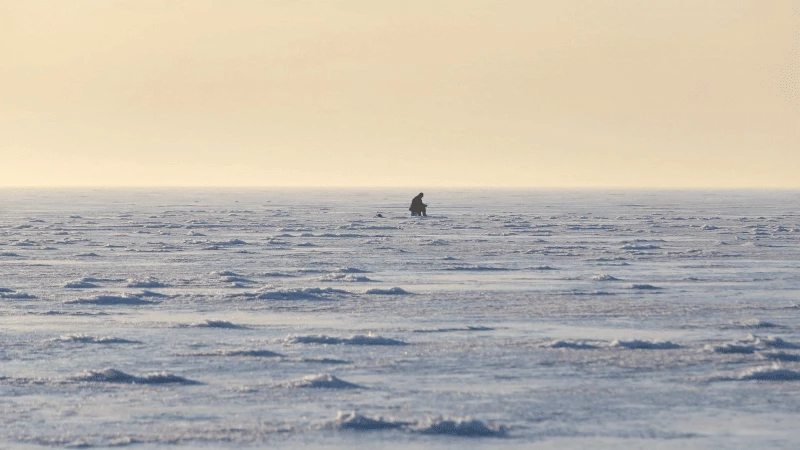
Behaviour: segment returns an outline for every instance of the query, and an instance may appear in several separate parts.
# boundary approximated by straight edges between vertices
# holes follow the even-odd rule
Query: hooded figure
[[[426,204],[422,203],[422,198],[424,194],[420,193],[412,199],[411,205],[409,209],[411,212],[412,216],[426,216]]]

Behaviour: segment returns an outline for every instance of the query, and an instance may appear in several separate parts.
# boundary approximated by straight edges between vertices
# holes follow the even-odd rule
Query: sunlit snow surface
[[[406,208],[416,191],[233,191],[88,191],[3,190],[0,201],[0,448],[57,446],[158,448],[162,447],[379,448],[799,448],[800,437],[800,192],[425,191],[429,217],[411,218]]]

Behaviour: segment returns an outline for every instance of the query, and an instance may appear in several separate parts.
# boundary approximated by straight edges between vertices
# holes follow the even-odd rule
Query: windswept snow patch
[[[63,287],[73,289],[92,288],[96,288],[99,286],[96,284],[91,282],[86,278],[82,278],[82,279],[70,281],[65,283]]]
[[[325,300],[335,296],[350,294],[350,292],[344,290],[329,288],[322,289],[320,288],[296,288],[285,290],[269,290],[250,295],[258,299],[269,300]]]
[[[762,366],[750,368],[732,376],[727,376],[713,377],[708,381],[796,381],[800,381],[800,372],[783,368],[779,363],[775,363],[769,366]]]
[[[288,359],[285,360],[300,362],[305,363],[331,364],[335,365],[346,364],[351,364],[352,361],[343,360],[331,358],[326,358],[310,358]]]
[[[480,326],[468,326],[464,327],[443,328],[421,329],[416,329],[412,332],[419,333],[438,333],[451,332],[468,331],[466,332],[475,331],[491,331],[495,328]]]
[[[447,435],[469,437],[505,437],[507,433],[506,428],[502,426],[491,426],[481,421],[469,418],[452,418],[441,417],[429,419],[426,423],[411,427],[410,430],[418,433],[430,435]]]
[[[760,350],[774,349],[793,350],[800,349],[800,345],[795,343],[789,342],[777,337],[761,337],[750,334],[745,339],[719,345],[706,345],[704,349],[718,353],[728,353],[751,354]]]
[[[541,347],[546,348],[561,348],[578,350],[582,350],[595,349],[600,348],[596,345],[587,343],[586,341],[555,340],[541,345]]]
[[[143,299],[138,296],[126,294],[121,296],[113,295],[99,295],[87,298],[81,298],[65,301],[64,304],[82,304],[105,305],[140,305],[157,304],[158,302]]]
[[[632,284],[630,289],[639,290],[660,290],[663,288],[648,284]]]
[[[392,419],[383,419],[382,417],[374,418],[370,418],[359,414],[354,411],[339,411],[337,417],[332,421],[327,423],[327,427],[337,429],[343,429],[363,431],[398,429],[408,426],[410,422],[399,421]]]
[[[253,283],[253,281],[237,273],[230,271],[214,271],[209,274],[214,277],[217,277],[220,281],[232,283]]]
[[[475,265],[462,265],[456,266],[446,268],[443,270],[460,271],[506,271],[515,270],[507,268],[491,266]]]
[[[590,282],[591,281],[619,281],[619,279],[615,277],[608,274],[597,274],[589,277]]]
[[[674,349],[680,348],[680,345],[667,341],[633,340],[628,341],[614,340],[608,346],[613,347],[631,349],[649,349],[653,350]]]
[[[71,334],[67,335],[62,335],[57,338],[50,339],[50,341],[55,342],[83,343],[98,344],[131,344],[142,343],[139,341],[109,337],[95,337],[84,334]]]
[[[506,427],[489,425],[481,421],[467,418],[434,417],[421,422],[417,421],[403,421],[391,418],[385,419],[381,417],[372,418],[359,414],[354,411],[339,411],[336,419],[327,423],[327,427],[342,430],[368,431],[385,430],[397,430],[428,435],[437,435],[471,437],[507,437]]]
[[[656,250],[661,248],[660,246],[653,244],[636,244],[632,243],[630,244],[626,244],[621,247],[622,250],[634,251],[651,250]]]
[[[229,246],[248,245],[248,243],[242,240],[238,239],[229,239],[231,240],[219,241],[210,241],[209,243],[215,246]]]
[[[294,344],[309,344],[354,345],[377,346],[397,346],[408,345],[404,341],[368,334],[370,335],[356,335],[346,338],[335,337],[323,335],[309,335],[303,336],[299,335],[291,336],[287,336],[283,341]]]
[[[800,354],[792,354],[784,352],[778,352],[772,351],[770,352],[764,352],[757,354],[760,358],[778,361],[789,362],[800,362]]]
[[[732,343],[728,343],[720,345],[706,345],[705,348],[707,350],[715,353],[730,354],[752,354],[757,350],[756,346],[752,345],[740,345]]]
[[[365,234],[353,233],[323,233],[316,235],[316,237],[327,238],[362,238],[373,237]]]
[[[442,246],[450,245],[450,242],[447,241],[442,239],[424,239],[419,242],[420,245]]]
[[[770,337],[760,337],[750,334],[748,336],[748,340],[753,341],[755,345],[759,345],[771,348],[786,349],[800,349],[800,344],[798,344],[786,341],[778,337],[768,336]]]
[[[72,380],[80,382],[100,382],[130,384],[182,384],[186,385],[199,384],[199,382],[163,372],[147,374],[141,377],[128,374],[112,368],[107,368],[97,371],[87,371],[72,378]]]
[[[169,286],[153,278],[149,277],[144,279],[128,279],[127,282],[126,287],[133,288],[161,288]]]
[[[248,329],[249,327],[242,325],[232,323],[232,322],[221,320],[207,319],[201,322],[189,325],[190,327],[207,328],[212,328],[235,329]]]
[[[595,290],[596,291],[573,291],[569,294],[579,296],[610,296],[617,295],[611,292]]]
[[[132,294],[138,297],[145,297],[164,298],[169,297],[171,296],[165,294],[159,293],[152,291],[146,290],[142,290],[141,292],[134,294]]]
[[[295,275],[286,273],[278,272],[266,272],[257,274],[258,276],[267,277],[272,277],[276,278],[281,277],[295,277]]]
[[[732,324],[734,327],[749,328],[780,328],[781,326],[777,324],[771,322],[765,321],[759,320],[761,319],[752,318],[740,322],[736,322]]]
[[[349,274],[339,273],[333,273],[320,277],[319,280],[323,282],[375,282],[376,280],[371,279],[365,276]]]
[[[210,275],[218,277],[236,277],[243,276],[233,271],[232,271],[211,271]]]
[[[330,374],[319,374],[306,376],[299,379],[290,381],[282,384],[288,387],[299,388],[310,388],[333,389],[359,389],[364,387],[359,385],[342,380]]]
[[[210,352],[192,353],[191,356],[212,356],[235,357],[249,357],[270,358],[283,357],[284,355],[269,350],[259,349],[237,349],[235,350],[219,350]]]
[[[389,289],[381,289],[377,288],[371,289],[364,291],[365,294],[378,295],[410,295],[411,293],[401,288],[397,287],[393,287]]]
[[[547,265],[544,265],[540,266],[535,266],[528,268],[531,270],[544,271],[559,270],[558,268]]]
[[[13,290],[6,288],[0,288],[0,298],[5,299],[36,299],[37,297],[33,295],[15,290]]]
[[[73,256],[77,257],[99,257],[101,256],[96,253],[92,252],[83,252],[85,253],[80,253]]]
[[[30,247],[39,245],[39,243],[32,241],[28,239],[23,239],[16,242],[10,243],[9,245],[13,246],[26,247]]]
[[[352,267],[343,267],[336,269],[335,272],[347,274],[369,273],[370,273],[370,271]]]

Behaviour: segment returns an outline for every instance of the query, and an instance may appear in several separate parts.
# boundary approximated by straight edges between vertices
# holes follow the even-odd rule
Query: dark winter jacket
[[[411,205],[409,209],[412,212],[420,213],[424,211],[427,205],[423,203],[422,202],[423,193],[420,193],[420,194],[414,197],[412,201]]]

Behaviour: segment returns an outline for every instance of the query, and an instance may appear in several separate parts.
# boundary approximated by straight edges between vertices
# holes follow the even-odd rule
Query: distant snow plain
[[[799,448],[800,431],[800,193],[793,191],[585,191],[443,190],[426,192],[429,217],[410,217],[406,207],[416,193],[397,190],[6,190],[0,197],[0,447],[295,448]]]

